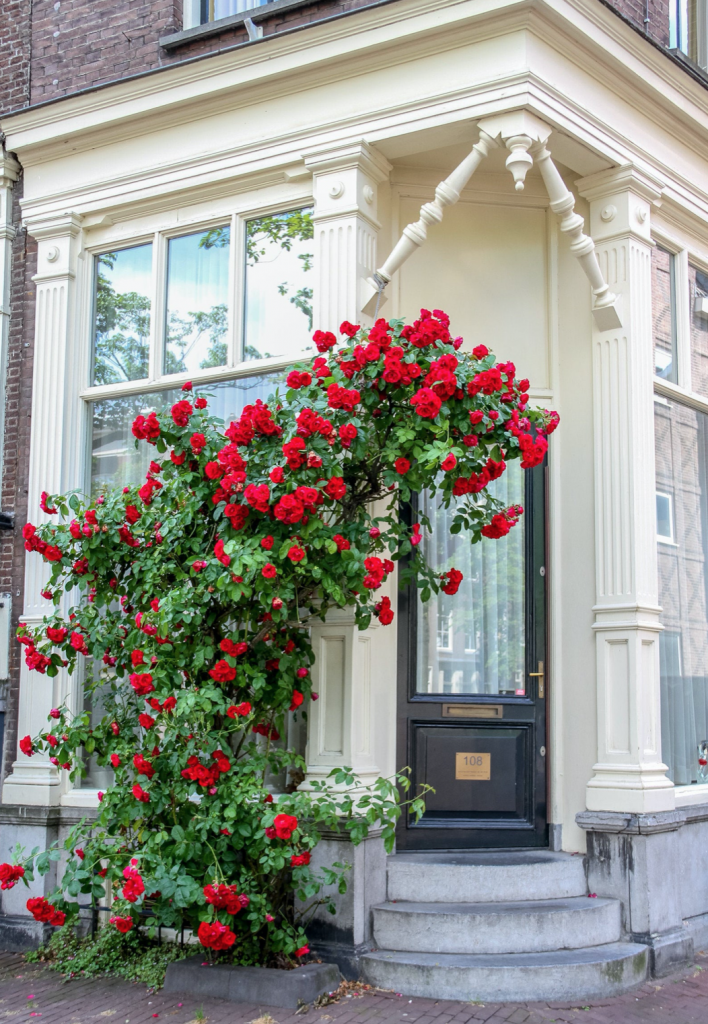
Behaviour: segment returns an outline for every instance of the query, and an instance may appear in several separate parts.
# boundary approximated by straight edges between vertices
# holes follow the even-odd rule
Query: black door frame
[[[415,749],[417,730],[423,727],[449,729],[451,738],[466,729],[479,738],[505,728],[518,734],[519,756],[516,785],[525,787],[518,800],[524,811],[513,818],[472,816],[468,819],[443,820],[426,814],[417,825],[405,811],[399,820],[396,846],[400,850],[548,847],[547,799],[548,795],[548,700],[550,676],[548,662],[548,544],[547,461],[540,466],[525,472],[525,554],[526,696],[505,695],[415,694],[417,609],[414,584],[399,593],[398,616],[397,768],[411,767],[412,793],[424,779],[416,777],[418,754]],[[443,704],[471,705],[471,717],[451,720],[443,717]],[[474,717],[486,705],[502,706],[502,721]],[[534,675],[542,661],[544,676]]]

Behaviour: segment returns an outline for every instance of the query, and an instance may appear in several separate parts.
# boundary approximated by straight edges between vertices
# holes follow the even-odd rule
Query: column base
[[[59,806],[62,792],[61,781],[54,767],[48,761],[33,765],[29,762],[17,761],[13,764],[11,774],[5,779],[2,789],[2,805],[27,805],[40,807]]]
[[[602,811],[639,814],[647,814],[675,810],[675,787],[665,774],[667,767],[662,764],[645,768],[638,766],[621,766],[596,764],[593,770],[595,774],[586,786],[586,806],[589,811]]]
[[[632,933],[630,937],[632,942],[640,943],[649,947],[650,956],[649,965],[652,976],[658,978],[664,977],[694,962],[694,940],[686,926],[672,930],[652,935],[641,933]]]

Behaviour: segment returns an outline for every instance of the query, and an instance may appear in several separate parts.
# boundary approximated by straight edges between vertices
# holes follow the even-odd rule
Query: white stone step
[[[483,851],[452,853],[404,853],[388,857],[388,899],[427,902],[486,902],[554,899],[585,895],[587,890],[583,856],[542,850],[516,850],[512,851]]]
[[[619,942],[589,948],[540,953],[493,955],[472,955],[398,952],[379,950],[361,957],[362,976],[369,984],[406,995],[438,999],[487,1002],[570,1001],[574,1003],[623,994],[643,984],[647,974],[648,951],[646,946]]]
[[[538,952],[601,945],[618,941],[621,933],[620,904],[619,900],[582,896],[565,899],[490,903],[448,903],[390,902],[373,908],[374,940],[377,947],[388,950],[454,954],[496,954]]]

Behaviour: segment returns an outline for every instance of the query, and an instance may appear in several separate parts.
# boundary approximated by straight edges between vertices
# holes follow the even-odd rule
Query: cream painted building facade
[[[287,365],[292,353],[253,342],[246,246],[252,220],[312,208],[314,327],[336,330],[341,320],[372,324],[371,280],[422,206],[483,137],[490,151],[426,239],[392,275],[379,314],[413,319],[421,307],[444,309],[467,346],[483,343],[530,379],[532,402],[557,409],[562,420],[531,498],[518,581],[516,663],[503,666],[477,651],[505,634],[482,617],[476,633],[458,637],[441,607],[432,625],[410,601],[399,604],[399,627],[358,633],[344,614],[315,629],[318,693],[305,743],[309,778],[346,763],[368,780],[410,763],[417,782],[437,780],[437,795],[422,828],[405,827],[388,876],[377,839],[345,855],[354,861],[353,886],[332,932],[321,926],[321,947],[384,986],[412,993],[524,998],[562,991],[532,985],[521,961],[506,990],[488,963],[425,970],[425,957],[546,955],[535,976],[561,964],[576,994],[618,991],[688,960],[708,939],[708,881],[701,864],[708,820],[708,791],[696,745],[704,740],[699,679],[708,674],[700,638],[708,628],[701,540],[706,498],[703,478],[676,467],[701,442],[708,401],[700,370],[702,278],[708,283],[708,92],[603,6],[591,0],[404,0],[218,55],[20,111],[2,121],[7,146],[24,168],[23,224],[39,245],[29,498],[33,518],[41,493],[88,487],[99,458],[112,457],[96,409],[140,407],[190,379],[222,388],[226,410],[269,382],[253,382]],[[590,924],[578,951],[566,935],[544,950],[530,907],[521,907],[517,934],[536,929],[528,949],[505,946],[490,923],[488,945],[448,949],[434,930],[411,950],[400,936],[420,926],[404,871],[436,873],[442,866],[512,872],[528,892],[502,887],[498,900],[568,899],[569,934],[585,935],[582,899],[596,892],[603,920]],[[228,256],[214,272],[227,312],[222,365],[172,371],[162,346],[179,239],[229,227]],[[91,363],[98,258],[151,246],[140,274],[151,301],[145,373],[113,384],[97,382]],[[40,845],[94,806],[101,778],[75,789],[45,760],[18,754],[2,790],[0,844]],[[568,230],[569,207],[552,203],[539,167],[544,140],[597,250],[600,272],[616,299],[616,321],[593,317],[593,292],[579,260],[580,229]],[[21,677],[18,735],[35,734],[74,683],[26,674]],[[439,758],[464,749],[492,754],[491,779],[460,783]],[[44,615],[40,559],[27,559],[23,619],[35,623]],[[22,931],[24,892],[1,897],[7,928]],[[497,876],[478,876],[467,901],[493,906]],[[677,742],[677,709],[690,677],[693,709]],[[587,854],[587,879],[563,882],[572,854]],[[508,166],[519,155],[535,157],[520,191]],[[442,874],[450,905],[460,899],[461,876]],[[504,575],[500,566],[479,558],[480,600],[489,574]],[[404,929],[390,920],[393,898],[410,906]],[[513,774],[496,789],[492,779],[500,759]],[[662,734],[671,738],[672,761],[662,754]],[[431,890],[425,905],[446,901]]]

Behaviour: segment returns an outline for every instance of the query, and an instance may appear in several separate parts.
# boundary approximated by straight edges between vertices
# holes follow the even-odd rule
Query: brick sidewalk
[[[218,1000],[201,1000],[150,993],[143,986],[116,979],[63,981],[62,976],[37,964],[26,964],[20,955],[0,953],[0,1023],[25,1024],[91,1024],[109,1021],[113,1024],[150,1024],[156,1020],[178,1024],[251,1024],[378,1024],[465,1024],[478,1021],[488,1024],[545,1024],[577,1021],[586,1024],[708,1024],[708,954],[699,955],[697,966],[672,977],[649,983],[631,995],[576,1007],[542,1004],[478,1004],[405,998],[391,993],[374,992],[342,998],[338,1003],[298,1013],[280,1008],[228,1003]],[[205,1017],[196,1017],[200,1009]]]

